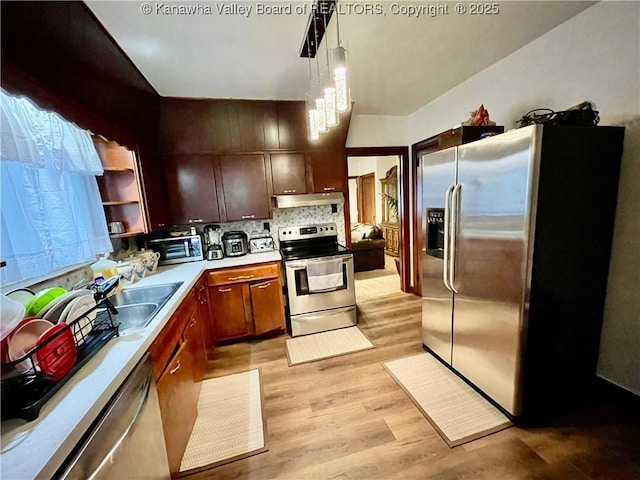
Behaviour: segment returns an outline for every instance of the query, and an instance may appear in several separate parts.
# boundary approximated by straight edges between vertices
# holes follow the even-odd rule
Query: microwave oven
[[[160,254],[159,265],[166,265],[203,260],[204,258],[202,242],[202,238],[198,235],[189,236],[169,237],[159,239],[147,240],[146,247]]]

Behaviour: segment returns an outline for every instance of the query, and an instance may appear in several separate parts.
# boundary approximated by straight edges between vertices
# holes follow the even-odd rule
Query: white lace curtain
[[[1,222],[0,257],[8,264],[0,270],[2,286],[31,278],[43,276],[60,269],[95,259],[96,254],[112,250],[106,226],[106,221],[95,176],[102,174],[103,169],[89,133],[66,121],[57,114],[40,110],[27,99],[12,97],[0,91],[0,140]]]

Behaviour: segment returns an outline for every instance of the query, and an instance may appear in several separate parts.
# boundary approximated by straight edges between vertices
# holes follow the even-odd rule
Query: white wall
[[[407,117],[399,116],[361,115],[354,113],[350,122],[348,135],[346,143],[346,147],[367,147],[390,146],[403,146],[408,145],[407,138]]]
[[[386,172],[394,165],[399,165],[399,157],[395,155],[388,156],[348,157],[348,176],[359,176],[371,173],[374,173],[375,183],[375,195],[376,223],[379,223],[381,219],[381,187],[380,180],[386,176]],[[352,186],[352,180],[349,181],[350,211],[350,216],[352,224],[357,222],[357,197],[355,186]]]
[[[413,143],[458,124],[468,117],[468,113],[483,103],[497,124],[513,127],[516,120],[533,108],[545,107],[560,110],[585,100],[594,101],[600,113],[601,125],[627,125],[606,306],[598,368],[598,375],[635,393],[640,394],[640,273],[640,249],[637,244],[640,233],[640,44],[640,2],[600,2],[461,84],[417,111],[408,118],[409,143]]]

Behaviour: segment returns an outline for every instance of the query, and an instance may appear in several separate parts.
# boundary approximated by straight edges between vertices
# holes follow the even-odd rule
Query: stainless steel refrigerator
[[[613,228],[624,128],[615,127],[578,127],[533,125],[475,142],[426,155],[420,159],[423,198],[422,293],[422,336],[424,346],[514,418],[562,403],[571,393],[587,387],[595,374]]]

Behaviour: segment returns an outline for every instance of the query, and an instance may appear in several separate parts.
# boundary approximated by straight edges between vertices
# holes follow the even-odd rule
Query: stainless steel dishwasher
[[[146,354],[111,400],[82,442],[78,445],[69,459],[61,468],[56,478],[65,479],[169,479],[170,475],[162,427],[156,387],[153,377],[150,356]]]

